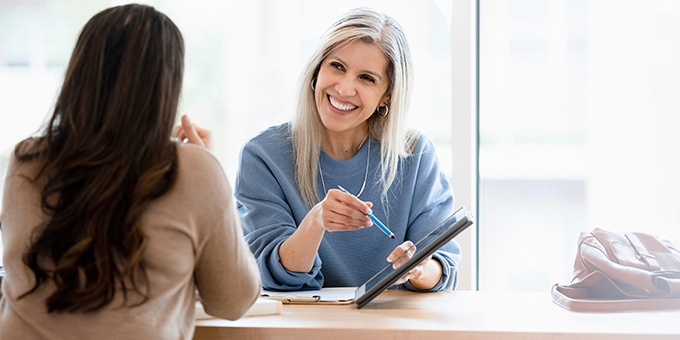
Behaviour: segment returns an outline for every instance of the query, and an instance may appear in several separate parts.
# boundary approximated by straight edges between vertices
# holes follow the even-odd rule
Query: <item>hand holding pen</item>
[[[384,224],[371,213],[367,214],[366,214],[380,230],[393,240],[395,237],[391,230],[387,228]],[[341,186],[337,186],[344,192],[350,194],[348,191]]]

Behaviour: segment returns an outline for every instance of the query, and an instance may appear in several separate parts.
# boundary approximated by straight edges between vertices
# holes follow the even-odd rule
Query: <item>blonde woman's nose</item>
[[[342,96],[352,96],[356,94],[356,85],[354,79],[351,77],[341,77],[336,85],[336,91]]]

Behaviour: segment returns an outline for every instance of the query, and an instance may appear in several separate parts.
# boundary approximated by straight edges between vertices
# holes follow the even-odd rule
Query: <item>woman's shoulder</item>
[[[426,135],[420,131],[415,129],[411,129],[406,132],[406,144],[410,155],[432,152],[436,152],[435,147],[433,141]]]
[[[244,150],[248,150],[252,152],[260,153],[258,150],[268,154],[277,153],[284,153],[288,150],[292,150],[292,136],[290,123],[282,123],[284,124],[275,125],[267,128],[261,131],[245,143]]]
[[[209,172],[212,171],[224,172],[219,161],[212,151],[204,147],[188,143],[177,143],[177,155],[179,162],[179,166],[180,170],[188,167],[194,170]]]
[[[249,140],[248,143],[270,143],[274,142],[277,143],[283,141],[290,141],[292,135],[291,132],[291,127],[290,123],[282,123],[282,124],[271,126],[261,131]]]
[[[177,143],[178,167],[178,172],[175,186],[175,190],[191,197],[198,195],[205,197],[212,197],[216,200],[231,192],[230,184],[225,171],[217,157],[209,149],[196,145],[188,143]]]

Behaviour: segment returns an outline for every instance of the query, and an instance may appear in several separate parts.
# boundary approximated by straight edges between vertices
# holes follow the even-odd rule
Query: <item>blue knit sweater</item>
[[[454,211],[454,199],[450,183],[439,167],[434,145],[422,134],[412,154],[401,161],[397,178],[388,193],[388,206],[382,205],[379,168],[379,143],[369,138],[354,157],[345,161],[335,161],[321,151],[320,160],[326,189],[337,188],[340,184],[351,193],[357,195],[364,180],[368,152],[370,143],[370,165],[365,189],[359,198],[373,203],[373,214],[395,234],[395,239],[390,239],[376,226],[354,231],[325,233],[311,271],[307,273],[291,272],[282,266],[278,253],[279,247],[296,229],[308,212],[304,205],[295,181],[290,127],[288,123],[266,129],[244,145],[235,182],[235,195],[245,237],[258,262],[264,288],[274,290],[294,290],[317,289],[324,287],[358,287],[388,264],[386,258],[394,248],[407,240],[418,241]],[[443,277],[431,291],[448,290],[455,288],[457,277],[457,265],[461,256],[460,246],[452,240],[432,256],[443,265]],[[320,197],[325,197],[320,174],[318,181]],[[407,282],[399,288],[418,290]]]

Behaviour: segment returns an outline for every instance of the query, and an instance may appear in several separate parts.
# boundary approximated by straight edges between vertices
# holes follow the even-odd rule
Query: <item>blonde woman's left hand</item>
[[[423,289],[428,289],[434,286],[441,276],[441,265],[438,265],[438,261],[432,261],[432,256],[430,255],[396,281],[393,285],[398,285],[410,281],[416,288]],[[392,263],[393,268],[397,268],[401,266],[411,259],[416,252],[416,248],[411,241],[405,241],[391,252],[387,259],[388,262]],[[431,274],[426,275],[427,271]]]

